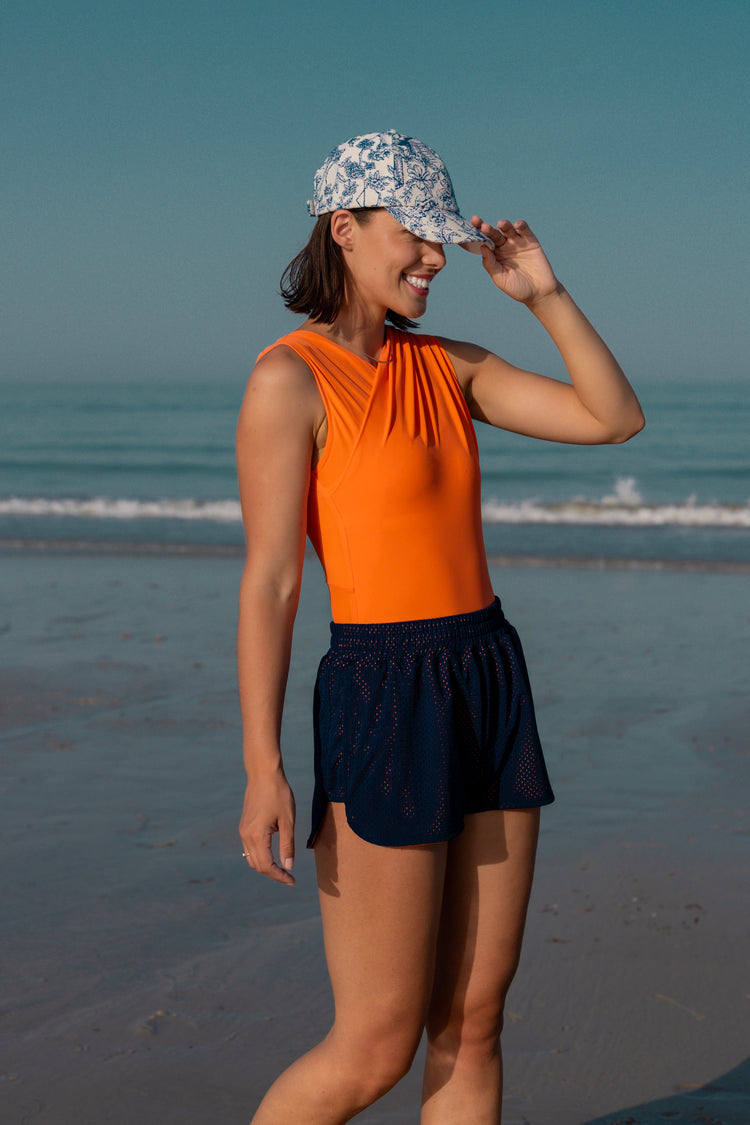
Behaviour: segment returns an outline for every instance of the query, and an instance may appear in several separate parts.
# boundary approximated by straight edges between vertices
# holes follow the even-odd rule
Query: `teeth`
[[[405,275],[408,282],[415,287],[426,290],[429,288],[429,281],[422,278],[411,275]]]

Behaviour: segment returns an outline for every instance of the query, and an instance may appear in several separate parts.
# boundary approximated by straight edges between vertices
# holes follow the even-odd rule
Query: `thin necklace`
[[[328,335],[327,338],[336,343],[339,347],[363,358],[365,358],[370,362],[377,365],[389,362],[392,358],[392,351],[389,343],[388,355],[382,359],[372,356],[368,353],[352,347],[347,344],[343,344],[333,336]],[[383,341],[385,346],[386,340]]]
[[[389,347],[388,355],[382,359],[370,356],[368,353],[360,352],[354,354],[358,354],[365,358],[369,361],[376,365],[388,363],[392,357],[392,353]]]

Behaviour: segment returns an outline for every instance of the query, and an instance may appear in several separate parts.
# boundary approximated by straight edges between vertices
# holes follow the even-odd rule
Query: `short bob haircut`
[[[340,248],[331,235],[331,213],[319,216],[308,243],[289,264],[281,277],[280,292],[286,306],[290,311],[307,315],[315,322],[332,325],[338,315],[345,295],[345,271]],[[417,323],[389,309],[385,318],[397,328],[404,330],[417,327]],[[363,224],[367,222],[376,209],[347,208],[358,223]]]

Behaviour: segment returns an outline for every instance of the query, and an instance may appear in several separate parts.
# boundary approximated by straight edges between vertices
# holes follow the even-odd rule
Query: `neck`
[[[373,362],[378,362],[385,337],[385,312],[377,315],[362,315],[362,310],[344,307],[332,325],[324,325],[307,321],[304,328],[321,333],[345,347],[368,358]]]

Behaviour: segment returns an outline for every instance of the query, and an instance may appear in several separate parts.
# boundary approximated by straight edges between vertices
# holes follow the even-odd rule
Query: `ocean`
[[[243,387],[238,381],[103,380],[96,382],[5,382],[0,390],[0,544],[70,546],[98,549],[148,548],[242,550],[243,536],[234,466],[234,429]],[[605,447],[575,447],[531,440],[478,425],[483,472],[483,514],[489,556],[600,560],[649,560],[662,563],[750,567],[750,389],[746,384],[708,382],[702,385],[667,382],[639,387],[648,427],[628,444]]]
[[[46,1123],[109,1121],[245,1122],[275,1072],[328,1031],[330,1012],[313,857],[304,847],[313,775],[311,709],[315,671],[327,641],[328,606],[319,568],[307,566],[285,701],[283,762],[299,803],[294,893],[248,873],[236,833],[244,786],[236,673],[236,611],[243,541],[234,471],[233,440],[241,382],[102,382],[0,384],[0,554],[4,578],[0,610],[0,728],[3,916],[0,937],[6,964],[4,1121]],[[746,1029],[738,989],[746,971],[748,792],[747,642],[750,517],[747,447],[750,395],[745,387],[681,388],[667,385],[640,388],[648,421],[645,431],[621,447],[579,448],[540,443],[481,427],[486,541],[495,559],[596,560],[596,565],[493,566],[490,576],[523,639],[556,802],[545,811],[521,975],[511,996],[505,1040],[507,1121],[597,1122],[704,1116],[738,1123],[748,1118]],[[418,1069],[361,1119],[375,1125],[412,1121],[420,1090]]]

